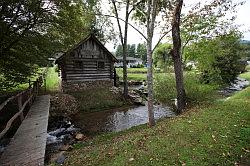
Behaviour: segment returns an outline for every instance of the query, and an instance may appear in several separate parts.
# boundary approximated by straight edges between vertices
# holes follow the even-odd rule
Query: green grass
[[[27,82],[23,83],[20,83],[16,85],[16,86],[3,91],[2,90],[1,88],[0,93],[1,94],[13,94],[11,93],[15,94],[15,93],[23,91],[29,88],[29,85],[28,80],[32,81],[31,82],[32,85],[32,82],[36,81],[37,78],[44,72],[46,68],[40,68],[38,69],[37,69],[36,73],[33,74],[33,76],[27,78]]]
[[[82,91],[74,92],[69,93],[74,96],[78,101],[80,105],[80,110],[84,112],[89,112],[102,111],[106,109],[118,108],[124,106],[128,105],[128,104],[123,98],[121,95],[122,94],[114,94],[111,92],[110,92],[109,88],[100,88],[96,89],[90,89]]]
[[[240,74],[240,78],[241,77],[249,81],[250,81],[250,68],[249,71],[244,73]]]
[[[184,84],[186,92],[187,98],[187,102],[194,104],[200,104],[204,102],[206,103],[211,101],[218,97],[217,93],[218,85],[205,84],[201,84],[195,73],[191,72],[186,72],[184,75]],[[157,101],[168,104],[173,103],[172,101],[176,98],[176,89],[175,78],[173,74],[167,73],[156,73],[154,81],[154,96]]]
[[[147,68],[128,68],[127,71],[129,73],[142,73],[146,74],[147,72]],[[116,68],[116,72],[120,75],[122,75],[122,73],[123,69],[121,68]]]
[[[49,91],[58,91],[59,89],[59,80],[60,82],[58,75],[59,74],[55,71],[56,69],[56,67],[52,67],[48,68],[48,69],[46,77],[46,90]]]
[[[131,81],[142,81],[147,80],[147,75],[145,74],[128,74],[128,80]]]
[[[242,91],[237,93],[228,100],[217,100],[211,103],[204,108],[204,106],[198,106],[190,108],[187,112],[175,118],[168,119],[164,119],[158,122],[155,127],[149,128],[145,125],[135,127],[122,132],[114,133],[109,133],[98,136],[81,145],[77,145],[75,149],[67,155],[66,165],[119,165],[150,165],[154,166],[169,165],[228,165],[234,165],[237,163],[248,165],[250,161],[250,101],[249,97],[250,87]],[[246,74],[247,78],[250,75]]]
[[[128,74],[127,74],[129,82],[130,81],[141,81],[146,80],[147,74],[147,68],[128,68]],[[123,79],[123,69],[121,68],[116,68],[116,71],[119,77],[119,80],[122,81]]]
[[[232,97],[230,98],[234,99],[240,99],[244,98],[250,101],[250,88],[247,88],[241,91],[242,92],[238,92]],[[245,79],[249,81],[250,81],[250,68],[248,68],[248,72],[247,72],[240,74],[240,77]]]

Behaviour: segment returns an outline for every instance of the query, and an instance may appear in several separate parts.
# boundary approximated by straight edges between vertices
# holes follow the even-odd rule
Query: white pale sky
[[[250,18],[247,17],[250,17],[250,0],[231,0],[236,3],[238,2],[245,1],[245,4],[241,6],[238,6],[237,9],[235,24],[240,25],[240,28],[239,28],[243,33],[243,39],[246,40],[250,40]],[[145,41],[138,32],[137,32],[132,28],[130,27],[128,30],[128,44],[135,44],[142,43]],[[199,2],[207,2],[203,0],[184,0],[184,5],[185,3],[188,8],[188,6],[192,6],[192,4],[195,4]],[[106,44],[106,46],[110,51],[114,51],[114,43],[110,43]],[[107,11],[108,5],[107,0],[103,0],[103,5],[106,11]],[[159,38],[159,34],[156,33],[154,34],[155,38],[153,41],[155,44],[157,41],[156,37],[157,38]],[[113,22],[116,30],[118,30],[117,24],[115,20],[116,19],[112,19]],[[185,13],[185,8],[183,10]]]

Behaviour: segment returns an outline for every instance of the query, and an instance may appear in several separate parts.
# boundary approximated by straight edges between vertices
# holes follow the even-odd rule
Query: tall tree
[[[155,50],[153,54],[153,63],[155,67],[158,67],[165,70],[169,65],[171,61],[172,63],[171,55],[169,53],[172,48],[172,45],[168,44],[169,43],[165,43],[163,44],[159,44],[157,48]]]
[[[61,51],[65,51],[81,40],[85,36],[92,32],[91,31],[95,18],[93,14],[91,16],[91,9],[89,9],[88,5],[79,0],[68,1],[60,0],[56,0],[55,3],[58,13],[57,11],[57,15],[58,16],[53,19],[52,25],[49,30],[49,32],[53,38],[58,39],[56,40],[60,41],[61,47]]]
[[[146,38],[143,34],[142,36],[146,39],[147,57],[147,74],[148,94],[148,108],[149,122],[149,126],[151,126],[155,125],[154,113],[153,108],[153,77],[152,58],[152,54],[154,50],[163,38],[168,34],[169,30],[163,29],[162,30],[162,36],[160,36],[158,41],[154,48],[153,48],[152,44],[155,28],[158,25],[160,25],[160,22],[157,22],[156,19],[157,15],[164,9],[169,5],[169,1],[152,0],[148,0],[146,1],[142,1],[145,3],[142,3],[138,6],[136,7],[136,11],[134,15],[134,19],[138,21],[141,25],[146,26]],[[164,19],[167,17],[160,17]]]
[[[28,77],[35,73],[38,65],[42,66],[46,64],[48,56],[52,54],[56,41],[49,36],[46,32],[47,28],[49,27],[53,17],[53,7],[50,6],[50,1],[47,3],[41,0],[33,1],[16,1],[2,0],[0,3],[0,39],[0,79],[1,77],[0,86],[1,90],[7,89],[16,85],[23,82],[27,81],[27,77]]]
[[[243,0],[242,2],[233,3],[232,0],[211,0],[213,1],[206,2],[202,5],[200,2],[195,4],[188,12],[182,15],[181,24],[182,53],[183,59],[184,64],[189,58],[185,53],[185,47],[192,43],[197,42],[203,39],[216,37],[229,32],[237,27],[234,22],[235,22],[235,14],[239,5],[243,5],[244,4]],[[226,17],[227,13],[231,14]]]
[[[57,15],[53,20],[51,28],[49,29],[49,33],[55,38],[59,40],[64,51],[68,49],[73,45],[77,43],[81,40],[87,35],[91,33],[95,35],[98,39],[104,43],[111,38],[113,34],[111,33],[112,29],[105,27],[111,27],[110,22],[106,17],[102,17],[99,15],[95,15],[96,11],[101,12],[100,6],[99,2],[95,0],[91,1],[74,0],[70,1],[61,0],[57,0],[55,3],[57,10]]]
[[[144,64],[145,62],[146,64],[147,56],[147,52],[146,45],[143,43],[144,44],[140,43],[137,45],[136,52],[137,57],[142,59]]]
[[[126,0],[125,7],[125,14],[124,27],[124,31],[122,31],[121,23],[120,22],[120,18],[119,16],[117,7],[116,2],[115,0],[111,0],[113,5],[114,11],[118,26],[120,39],[122,47],[123,47],[123,74],[124,88],[123,93],[125,98],[129,97],[128,96],[128,90],[127,73],[127,58],[128,54],[127,47],[127,42],[128,26],[129,16],[131,12],[129,10],[129,0]]]
[[[231,32],[215,37],[207,39],[203,39],[198,42],[194,43],[187,48],[190,57],[194,56],[195,61],[198,61],[197,68],[200,74],[200,80],[204,83],[212,83],[227,84],[235,80],[235,79],[240,72],[244,71],[245,65],[241,60],[243,54],[244,57],[244,53],[240,44],[241,33],[237,31],[231,31]]]
[[[176,81],[177,99],[177,110],[178,112],[182,112],[184,109],[186,105],[186,96],[184,87],[183,74],[182,64],[181,51],[181,47],[180,28],[180,19],[183,2],[183,0],[177,0],[175,9],[174,10],[172,21],[172,32],[173,48],[171,52],[172,58],[173,58],[175,74]]]
[[[157,5],[158,1],[156,0],[148,0],[147,5],[147,16],[146,20],[147,26],[147,70],[148,96],[148,108],[149,122],[149,126],[154,126],[155,124],[154,114],[153,107],[153,75],[152,56],[152,41],[154,32],[156,16],[157,14]]]
[[[136,49],[135,44],[130,44],[132,45],[128,45],[128,56],[131,57],[136,57],[135,53],[136,55]]]
[[[118,45],[116,49],[115,55],[117,56],[115,57],[122,57],[123,53],[123,49],[122,45]]]

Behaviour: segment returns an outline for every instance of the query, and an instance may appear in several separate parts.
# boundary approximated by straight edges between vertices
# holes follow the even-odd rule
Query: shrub
[[[191,59],[189,60],[194,60],[198,62],[198,69],[201,73],[200,79],[205,83],[218,83],[223,84],[232,82],[242,70],[243,66],[240,60],[242,55],[242,51],[240,45],[240,33],[232,31],[227,34],[222,35],[212,38],[205,38],[189,46],[188,50],[185,55]]]

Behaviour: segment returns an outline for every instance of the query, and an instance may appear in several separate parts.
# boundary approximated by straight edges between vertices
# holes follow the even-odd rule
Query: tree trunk
[[[115,0],[112,0],[112,1],[114,8],[116,18],[119,30],[119,34],[121,42],[123,49],[123,75],[124,89],[123,93],[125,98],[129,97],[128,96],[128,90],[127,73],[127,61],[126,63],[127,55],[127,35],[128,25],[129,11],[128,13],[129,7],[129,0],[127,0],[126,9],[126,16],[125,20],[124,37],[123,36],[121,27],[118,14],[118,10],[117,9]]]
[[[153,107],[153,77],[152,60],[152,40],[147,42],[147,79],[148,95],[148,110],[149,122],[149,126],[154,126],[155,124],[154,114]]]
[[[126,3],[126,12],[125,21],[124,36],[123,51],[123,73],[124,89],[124,97],[127,98],[128,98],[128,88],[127,73],[127,57],[128,53],[127,48],[127,37],[128,27],[129,11],[129,0],[127,0]]]
[[[173,48],[171,52],[172,57],[174,62],[174,68],[176,81],[177,99],[177,111],[181,113],[185,108],[186,104],[186,96],[184,87],[183,74],[182,64],[181,51],[181,47],[180,28],[180,16],[183,3],[183,0],[178,0],[177,3],[177,5],[174,12],[172,23],[172,34],[173,44]]]
[[[148,107],[149,125],[150,127],[155,125],[154,113],[153,108],[153,77],[152,58],[152,43],[154,28],[154,24],[156,16],[156,0],[149,0],[147,6],[148,7],[147,14],[147,76],[148,94]]]

